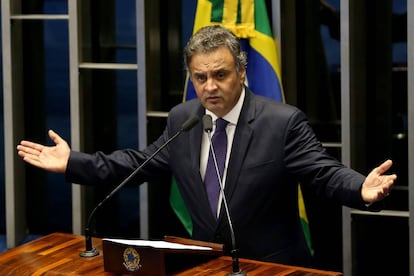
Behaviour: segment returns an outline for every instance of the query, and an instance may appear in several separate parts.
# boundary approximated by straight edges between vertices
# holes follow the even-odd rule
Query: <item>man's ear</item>
[[[246,67],[244,66],[240,68],[240,78],[242,86],[244,84],[246,84]]]

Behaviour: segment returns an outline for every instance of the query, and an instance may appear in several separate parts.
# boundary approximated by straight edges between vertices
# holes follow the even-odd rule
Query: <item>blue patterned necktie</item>
[[[222,181],[224,170],[227,151],[227,140],[226,127],[228,123],[227,121],[219,117],[216,121],[216,128],[214,134],[212,138],[212,145],[215,151],[220,178]],[[216,171],[212,154],[210,149],[209,156],[206,171],[204,182],[205,183],[209,200],[211,209],[214,217],[217,217],[218,200],[220,193],[220,185]]]

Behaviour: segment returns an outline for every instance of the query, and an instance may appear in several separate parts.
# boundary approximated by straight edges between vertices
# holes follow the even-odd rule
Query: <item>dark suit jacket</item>
[[[365,208],[360,193],[360,189],[365,177],[341,164],[326,153],[310,127],[304,114],[297,108],[258,96],[246,89],[246,96],[235,132],[228,170],[225,191],[232,219],[240,256],[249,258],[295,265],[309,265],[309,256],[298,213],[297,190],[299,181],[302,185],[310,185],[320,194],[333,199],[342,204],[357,208]],[[228,224],[223,209],[217,221],[211,213],[205,189],[199,171],[201,138],[203,130],[201,122],[188,132],[183,133],[149,163],[136,177],[136,181],[143,182],[163,172],[172,172],[176,178],[181,192],[192,217],[194,239],[218,242],[231,246]],[[206,112],[196,99],[179,105],[171,110],[165,131],[159,139],[142,151],[126,150],[116,151],[108,155],[98,152],[92,155],[72,151],[69,161],[66,176],[69,181],[82,184],[119,183],[171,136],[175,134],[191,115],[196,114],[201,118]]]

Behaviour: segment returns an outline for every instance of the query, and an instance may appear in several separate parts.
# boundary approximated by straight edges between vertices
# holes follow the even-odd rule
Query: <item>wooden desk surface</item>
[[[246,276],[319,276],[342,276],[342,274],[338,272],[334,272],[298,267],[277,264],[273,263],[263,262],[245,259],[240,259],[239,262],[240,269],[248,275]],[[176,276],[209,276],[213,275],[218,276],[226,276],[230,272],[232,272],[232,262],[231,258],[227,256],[223,256],[182,272],[173,275]]]
[[[103,275],[112,276],[113,274],[104,271],[102,247],[102,241],[97,238],[93,238],[93,244],[100,253],[98,256],[90,258],[82,258],[78,254],[85,249],[85,240],[83,236],[60,233],[54,233],[9,250],[0,254],[0,267],[1,275],[31,276],[40,275],[94,275],[98,276]],[[251,260],[240,259],[240,268],[250,276],[266,275],[267,276],[287,275],[292,276],[296,275],[317,276],[338,276],[342,275],[341,273],[288,266],[271,263],[259,262]],[[220,257],[182,272],[176,273],[173,276],[203,276],[212,275],[223,276],[232,271],[231,257]]]
[[[45,275],[42,273],[50,272],[46,275],[112,275],[103,271],[102,242],[98,239],[93,239],[93,244],[100,253],[98,256],[90,258],[82,258],[78,254],[85,249],[85,240],[83,236],[60,233],[54,233],[9,250],[0,254],[0,270],[2,275],[13,275],[20,276],[31,275]]]

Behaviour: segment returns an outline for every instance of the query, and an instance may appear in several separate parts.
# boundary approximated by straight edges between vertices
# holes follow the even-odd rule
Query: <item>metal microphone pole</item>
[[[211,136],[212,124],[212,119],[210,115],[205,115],[202,119],[204,127],[204,129],[207,133],[209,139],[210,145],[210,150],[212,154],[215,168],[219,183],[220,187],[220,192],[222,196],[224,208],[225,208],[226,216],[228,221],[232,243],[232,248],[231,252],[233,273],[232,271],[226,275],[237,276],[245,276],[248,274],[240,270],[239,266],[238,251],[236,245],[236,241],[232,223],[228,206],[223,186],[218,167],[216,156],[213,145]]]

